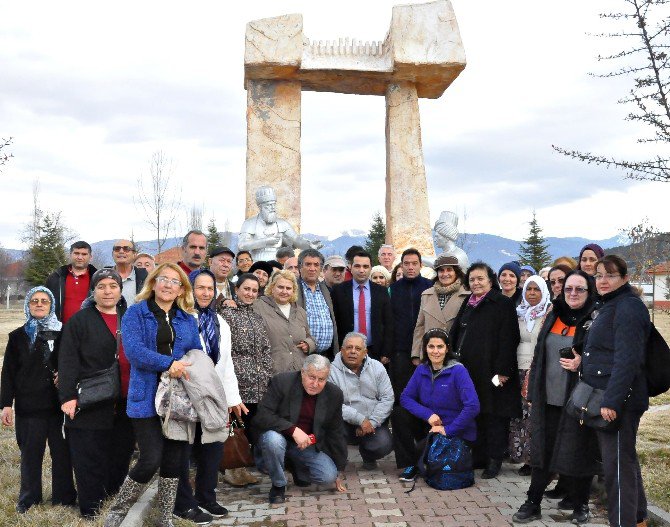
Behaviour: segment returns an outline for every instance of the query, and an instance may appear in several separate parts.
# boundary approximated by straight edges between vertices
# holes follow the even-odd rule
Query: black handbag
[[[604,390],[595,388],[580,379],[574,388],[566,404],[565,410],[567,414],[579,420],[580,425],[585,425],[598,431],[603,431],[608,432],[617,430],[620,422],[616,419],[613,421],[607,421],[601,417],[601,410],[604,394]]]
[[[80,380],[77,384],[76,388],[77,392],[77,406],[81,411],[102,403],[118,399],[120,395],[120,375],[118,362],[118,358],[121,336],[121,320],[117,314],[116,349],[114,361],[110,367],[96,372],[89,376]]]

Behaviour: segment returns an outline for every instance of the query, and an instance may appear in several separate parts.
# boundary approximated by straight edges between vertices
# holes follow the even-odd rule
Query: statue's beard
[[[277,215],[276,212],[269,212],[261,211],[261,216],[265,223],[271,224],[276,223],[277,219]]]

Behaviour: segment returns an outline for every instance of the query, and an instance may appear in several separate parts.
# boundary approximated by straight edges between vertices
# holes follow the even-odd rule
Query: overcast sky
[[[14,136],[13,159],[3,168],[0,243],[7,248],[21,248],[20,231],[31,215],[33,180],[40,178],[42,208],[62,212],[65,223],[82,238],[91,241],[130,236],[131,230],[138,241],[154,235],[133,203],[137,177],[147,173],[152,152],[162,149],[175,163],[175,183],[183,185],[184,210],[194,204],[204,208],[205,223],[213,215],[219,228],[238,229],[244,218],[246,123],[246,94],[243,88],[244,25],[250,20],[298,12],[304,15],[304,36],[316,41],[346,37],[382,41],[389,26],[393,1],[303,1],[191,2],[155,1],[102,3],[86,1],[50,2],[4,2],[0,19],[0,137]],[[440,99],[420,101],[422,133],[432,223],[444,209],[458,212],[462,229],[521,239],[534,208],[546,236],[609,237],[646,216],[661,230],[670,230],[669,184],[627,181],[620,172],[585,165],[554,153],[551,144],[620,156],[647,157],[652,147],[633,143],[641,131],[623,120],[627,109],[615,102],[629,90],[627,81],[590,78],[588,72],[607,71],[594,57],[611,49],[611,43],[585,34],[614,29],[597,18],[600,11],[624,2],[569,0],[558,2],[478,0],[453,0],[467,59],[467,67]],[[368,230],[374,211],[384,211],[385,176],[384,97],[302,92],[302,231],[330,235],[349,229]]]

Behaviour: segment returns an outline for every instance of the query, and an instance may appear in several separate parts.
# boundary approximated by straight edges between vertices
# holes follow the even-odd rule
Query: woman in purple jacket
[[[400,397],[400,404],[392,413],[393,440],[397,467],[404,469],[399,478],[402,481],[414,481],[418,472],[416,463],[420,455],[423,441],[431,431],[450,436],[456,436],[472,443],[476,438],[476,428],[475,419],[480,409],[479,401],[472,381],[465,367],[453,358],[448,346],[448,334],[438,327],[425,333],[422,339],[424,362],[418,366]]]

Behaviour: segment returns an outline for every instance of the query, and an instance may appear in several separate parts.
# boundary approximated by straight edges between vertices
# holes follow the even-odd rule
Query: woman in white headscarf
[[[545,316],[551,304],[549,291],[545,280],[537,275],[532,275],[524,283],[521,303],[516,308],[518,317],[521,340],[517,349],[517,358],[520,382],[522,389],[522,417],[513,419],[510,424],[509,449],[509,454],[512,461],[524,464],[519,470],[519,475],[530,475],[529,461],[530,457],[529,425],[530,407],[526,399],[527,384],[526,379],[529,372],[538,336]]]

